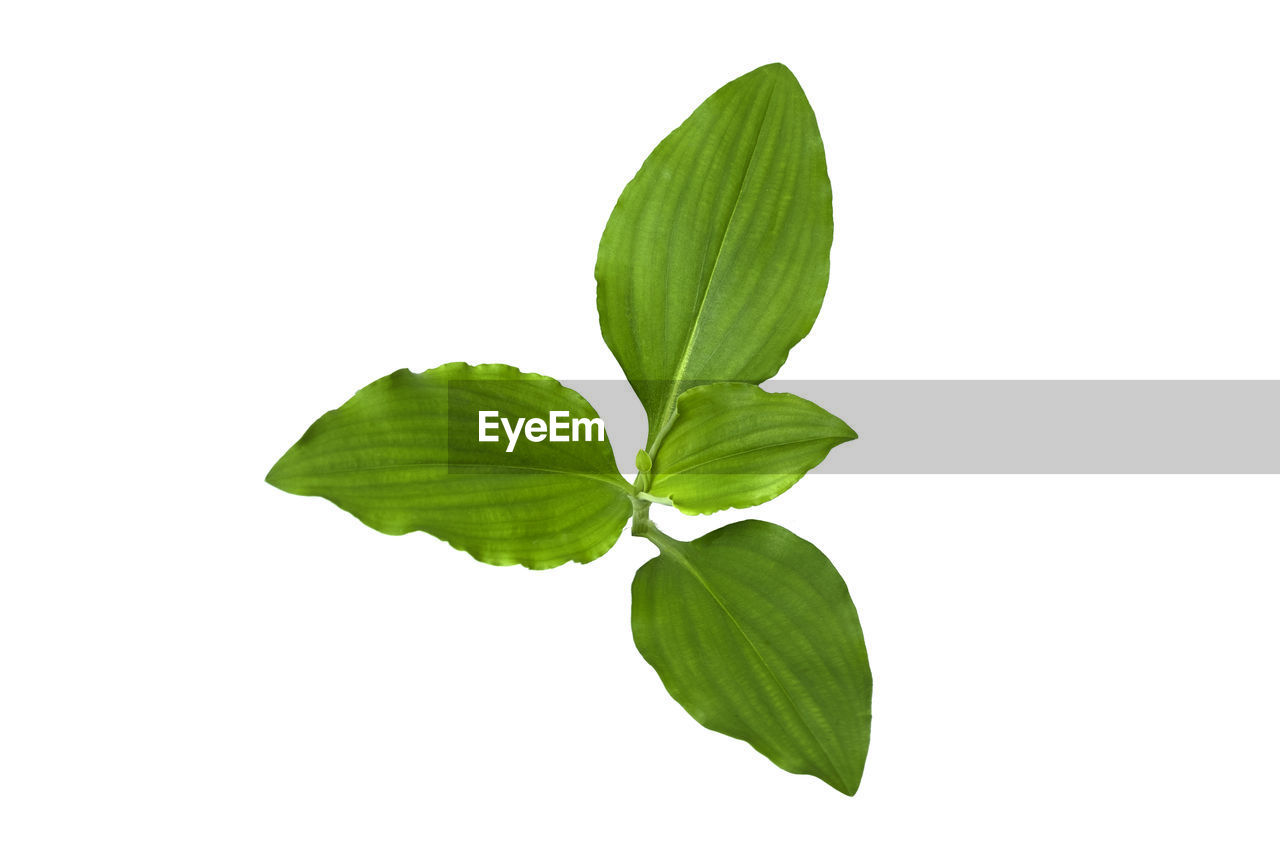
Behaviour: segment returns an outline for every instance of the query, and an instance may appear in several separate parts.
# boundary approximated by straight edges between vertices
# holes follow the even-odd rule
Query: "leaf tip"
[[[791,71],[788,66],[781,62],[772,62],[759,67],[754,71],[763,75],[772,75],[789,77],[794,79],[794,75]]]
[[[264,477],[264,481],[269,485],[291,494],[298,494],[290,486],[290,479],[297,474],[295,467],[296,462],[295,445],[277,460]]]
[[[746,76],[767,81],[773,85],[782,84],[786,86],[794,86],[797,90],[801,88],[798,79],[792,70],[782,62],[773,62],[759,67],[750,72]]]
[[[283,461],[283,457],[275,463],[267,473],[264,479],[266,483],[277,488],[282,488],[280,482],[282,478],[280,469]]]

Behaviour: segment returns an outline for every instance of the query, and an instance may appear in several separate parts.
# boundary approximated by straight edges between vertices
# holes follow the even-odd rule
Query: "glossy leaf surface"
[[[784,770],[813,775],[851,796],[860,782],[870,734],[872,680],[860,624],[845,583],[830,562],[815,546],[779,526],[759,521],[745,521],[723,527],[689,543],[658,537],[663,554],[643,565],[633,581],[632,627],[636,645],[674,698],[703,726],[745,740]]]
[[[601,239],[596,269],[598,306],[602,333],[648,412],[650,448],[673,412],[678,395],[692,385],[718,381],[762,382],[776,373],[793,345],[809,332],[821,306],[828,279],[833,222],[830,189],[823,146],[814,114],[797,80],[784,65],[760,67],[720,88],[654,150],[620,196]]]
[[[536,442],[522,437],[509,453],[509,439],[500,425],[496,442],[479,442],[479,412],[495,410],[515,424],[518,417],[547,419],[551,411],[567,411],[573,418],[590,419],[599,416],[584,398],[554,380],[507,366],[452,363],[419,374],[402,369],[365,387],[341,407],[320,417],[274,466],[266,480],[293,494],[323,496],[376,530],[393,535],[424,530],[487,563],[547,568],[572,560],[587,563],[612,547],[631,512],[628,486],[618,473],[607,437],[600,441]]]
[[[833,447],[858,437],[846,423],[815,404],[792,394],[767,392],[753,384],[719,383],[692,387],[678,398],[677,414],[654,459],[652,482],[647,492],[671,499],[675,507],[688,514],[710,513],[733,507],[749,507],[771,500],[796,483],[806,472],[821,462]]]

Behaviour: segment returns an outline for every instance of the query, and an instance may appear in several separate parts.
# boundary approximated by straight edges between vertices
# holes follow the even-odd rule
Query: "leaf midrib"
[[[625,481],[612,479],[606,475],[598,475],[562,469],[546,468],[534,466],[510,465],[486,465],[469,463],[421,462],[390,465],[363,466],[339,469],[327,469],[323,474],[343,474],[369,471],[426,468],[439,468],[488,470],[497,472],[510,471],[525,471],[564,475],[600,481],[614,487],[624,494],[629,494]]]

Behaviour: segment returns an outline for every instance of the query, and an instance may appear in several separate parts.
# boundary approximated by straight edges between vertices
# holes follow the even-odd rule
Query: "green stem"
[[[655,459],[662,442],[674,424],[676,411],[675,396],[671,396],[664,410],[665,414],[660,426],[646,450],[651,459]]]
[[[631,535],[639,537],[647,537],[649,529],[653,529],[653,524],[649,517],[649,502],[632,495],[631,499],[633,508],[631,522]]]
[[[670,506],[674,505],[671,500],[651,494],[647,491],[651,484],[653,475],[652,461],[662,440],[670,428],[674,418],[674,399],[668,414],[648,450],[638,455],[637,463],[638,467],[647,467],[641,464],[640,456],[646,456],[650,469],[640,471],[632,485],[632,491],[629,496],[632,504],[631,532],[633,536],[647,538],[657,546],[662,553],[670,553],[678,549],[679,541],[668,536],[656,527],[649,517],[651,503],[660,503]]]
[[[684,544],[681,540],[677,540],[664,533],[651,523],[650,523],[645,532],[640,534],[657,546],[662,553],[669,554],[676,552],[680,550],[680,545]]]
[[[632,495],[633,510],[631,524],[631,532],[633,536],[645,538],[652,542],[664,553],[670,553],[679,549],[680,542],[667,535],[657,528],[649,516],[651,502]]]

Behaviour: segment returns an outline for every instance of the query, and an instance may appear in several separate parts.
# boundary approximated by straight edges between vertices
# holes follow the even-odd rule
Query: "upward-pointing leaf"
[[[601,239],[596,269],[598,305],[602,334],[649,413],[649,449],[673,413],[678,394],[692,385],[716,381],[760,382],[776,374],[792,346],[808,333],[820,308],[828,280],[832,227],[831,193],[822,143],[814,114],[797,80],[784,65],[761,67],[723,86],[656,147],[620,197]]]
[[[508,452],[509,440],[500,426],[497,441],[479,442],[479,412],[494,410],[514,424],[518,418],[547,418],[551,411],[568,412],[570,418],[593,419],[599,416],[584,398],[549,377],[521,372],[510,366],[451,363],[419,374],[402,369],[365,387],[342,406],[321,416],[273,467],[266,480],[291,494],[323,496],[375,529],[392,535],[425,530],[486,563],[548,568],[570,561],[587,562],[605,553],[616,540],[631,511],[628,485],[618,474],[608,440],[597,431],[600,440],[560,442],[521,440]]]

